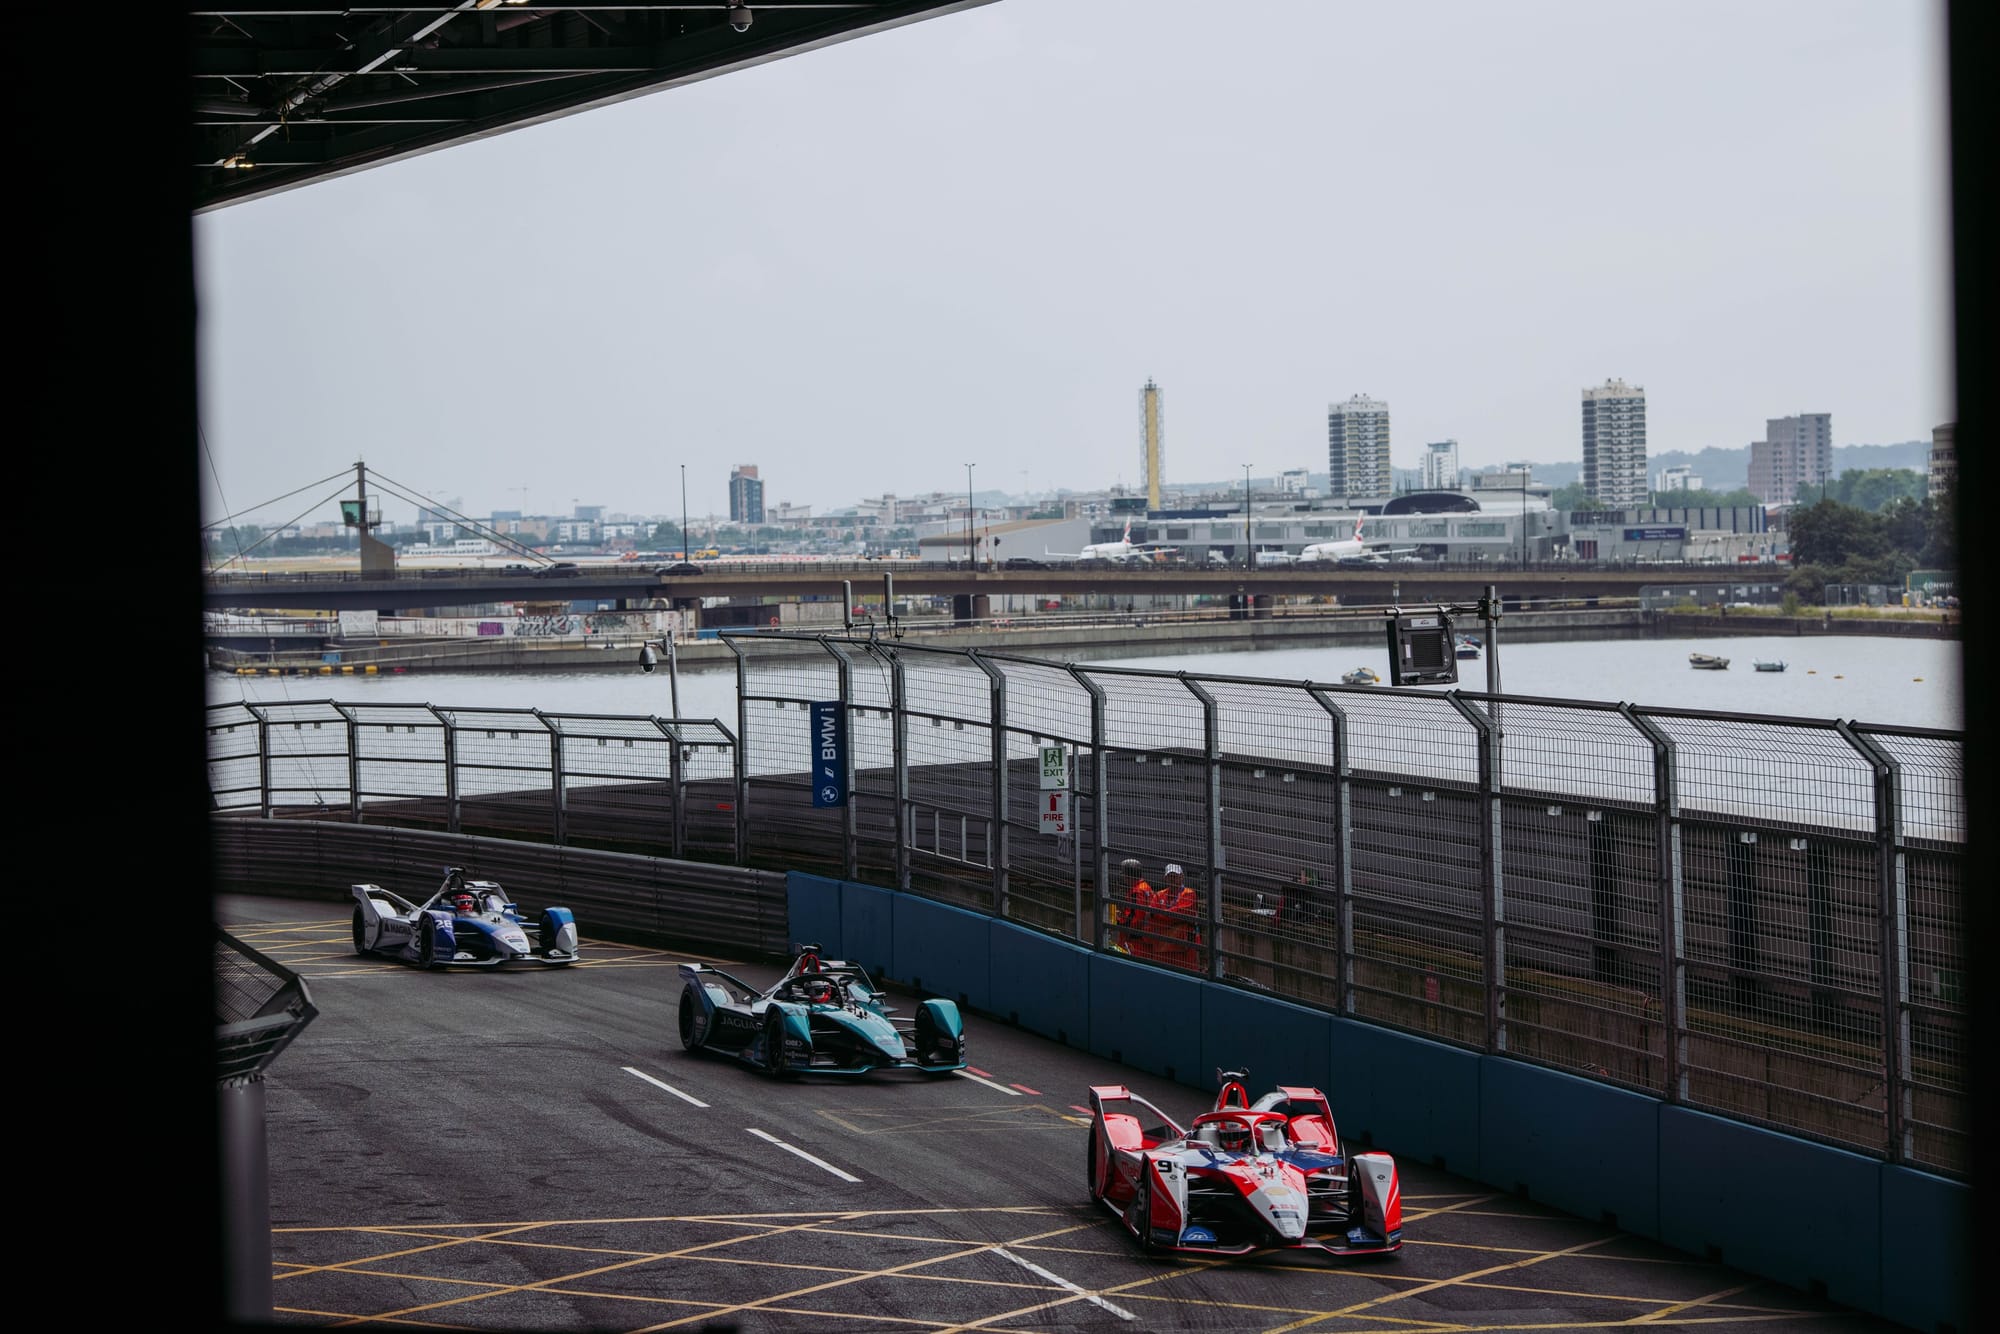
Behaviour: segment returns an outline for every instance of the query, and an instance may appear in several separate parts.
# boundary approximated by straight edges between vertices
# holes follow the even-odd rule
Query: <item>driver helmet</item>
[[[832,983],[824,977],[814,976],[806,982],[806,994],[809,1002],[815,1004],[831,1004],[834,999],[834,989]]]
[[[462,892],[453,896],[452,901],[455,912],[460,915],[474,915],[477,911],[475,897],[469,893]]]
[[[1251,1135],[1249,1129],[1239,1122],[1228,1121],[1220,1124],[1218,1136],[1220,1147],[1229,1152],[1249,1152],[1251,1147]]]

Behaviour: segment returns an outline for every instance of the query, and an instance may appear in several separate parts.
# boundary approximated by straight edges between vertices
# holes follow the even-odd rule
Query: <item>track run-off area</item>
[[[265,1083],[275,1321],[285,1325],[553,1331],[909,1331],[1178,1330],[1412,1334],[1494,1330],[1891,1331],[1899,1326],[1401,1158],[1405,1248],[1395,1257],[1345,1262],[1303,1253],[1222,1260],[1149,1257],[1085,1189],[1088,1085],[1123,1082],[1185,1123],[1213,1097],[968,1013],[969,1071],[774,1080],[726,1058],[684,1052],[674,1031],[680,961],[716,962],[755,985],[774,981],[784,965],[623,946],[584,937],[583,961],[571,967],[432,972],[352,953],[348,910],[336,903],[223,895],[215,905],[223,929],[306,979],[318,1015],[273,1065]],[[1248,1072],[1253,1094],[1297,1077],[1276,1069]],[[1352,1068],[1327,1090],[1338,1118],[1344,1083],[1370,1078]]]

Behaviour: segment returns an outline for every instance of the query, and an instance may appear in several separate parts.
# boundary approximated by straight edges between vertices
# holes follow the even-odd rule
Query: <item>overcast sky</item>
[[[1414,468],[1423,441],[1457,438],[1465,465],[1579,460],[1579,391],[1612,376],[1646,387],[1651,452],[1746,445],[1772,415],[1827,411],[1839,445],[1917,440],[1952,415],[1942,13],[1936,0],[1508,0],[1256,0],[1003,0],[878,35],[198,216],[205,509],[211,519],[259,505],[355,464],[480,517],[498,509],[679,514],[683,463],[691,513],[725,510],[730,465],[758,464],[768,500],[833,509],[870,494],[965,490],[1039,492],[1140,484],[1138,393],[1149,375],[1164,388],[1168,484],[1326,468],[1326,406],[1360,392],[1391,404],[1394,464]],[[282,523],[329,487],[246,516]]]

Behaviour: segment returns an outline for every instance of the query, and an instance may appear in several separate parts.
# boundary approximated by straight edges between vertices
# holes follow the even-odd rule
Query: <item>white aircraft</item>
[[[1151,561],[1156,551],[1177,549],[1167,544],[1151,543],[1134,544],[1131,540],[1131,522],[1128,518],[1121,539],[1111,542],[1087,544],[1080,553],[1057,553],[1045,550],[1045,555],[1059,559],[1125,561]]]
[[[1372,562],[1382,561],[1395,556],[1411,554],[1417,551],[1417,547],[1387,548],[1369,544],[1363,537],[1364,515],[1357,514],[1352,539],[1309,544],[1299,553],[1298,561],[1303,562],[1357,560]]]

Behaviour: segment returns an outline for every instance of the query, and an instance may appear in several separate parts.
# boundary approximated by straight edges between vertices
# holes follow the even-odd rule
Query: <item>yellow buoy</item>
[[[1913,682],[1918,683],[1922,683],[1924,680],[1924,678],[1918,677],[1917,678],[1913,678]]]
[[[378,670],[376,664],[366,664],[363,669],[363,674],[377,674]]]
[[[1833,679],[1844,679],[1843,674],[1835,674]]]
[[[341,670],[341,674],[353,674],[355,669],[352,665],[342,665]]]

